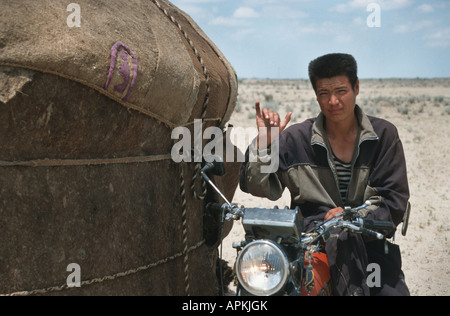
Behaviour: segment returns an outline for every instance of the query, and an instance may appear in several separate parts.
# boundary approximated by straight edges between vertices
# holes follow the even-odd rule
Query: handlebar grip
[[[222,204],[213,202],[211,202],[206,205],[206,209],[211,212],[215,213],[219,213],[219,215],[222,211]]]
[[[371,235],[375,237],[380,240],[384,238],[384,235],[375,231],[365,228],[361,228],[361,232],[367,234],[367,235]]]
[[[377,230],[386,230],[393,229],[394,227],[392,222],[388,221],[370,220],[364,219],[363,222],[363,226],[368,229]]]

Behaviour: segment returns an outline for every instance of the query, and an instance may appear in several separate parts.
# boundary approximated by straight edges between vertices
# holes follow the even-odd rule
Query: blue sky
[[[313,59],[324,54],[334,52],[343,52],[353,54],[358,62],[360,78],[417,78],[450,77],[450,0],[421,1],[417,0],[346,0],[342,1],[324,0],[169,0],[190,15],[219,48],[234,67],[239,78],[307,78],[308,63]]]

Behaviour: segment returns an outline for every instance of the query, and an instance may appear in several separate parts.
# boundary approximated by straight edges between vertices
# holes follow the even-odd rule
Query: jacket
[[[240,187],[242,191],[273,200],[280,198],[285,188],[289,189],[291,196],[291,207],[299,206],[304,217],[311,217],[316,220],[322,218],[331,208],[348,206],[355,207],[361,205],[367,200],[371,201],[372,205],[362,211],[360,215],[368,219],[393,221],[393,231],[387,234],[389,238],[395,232],[395,228],[403,219],[409,198],[409,191],[405,158],[402,144],[395,126],[386,120],[365,115],[357,104],[355,113],[359,123],[359,133],[351,164],[351,178],[347,193],[347,205],[343,205],[339,192],[338,183],[331,147],[327,139],[324,127],[324,116],[321,112],[317,118],[309,119],[302,123],[294,124],[283,131],[279,137],[279,166],[277,171],[272,173],[260,173],[261,166],[270,163],[260,150],[257,161],[249,162],[249,152],[252,148],[247,149],[245,162],[241,165],[240,178]],[[266,155],[270,155],[270,146]]]

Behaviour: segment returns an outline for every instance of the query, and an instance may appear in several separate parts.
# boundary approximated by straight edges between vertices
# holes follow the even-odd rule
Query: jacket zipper
[[[357,153],[355,158],[352,162],[351,169],[351,174],[349,184],[346,191],[346,200],[348,201],[349,190],[351,181],[352,181],[354,168],[355,165],[360,153],[360,146],[366,141],[380,140],[379,139],[379,137],[369,137],[360,141],[357,147]]]
[[[343,205],[344,205],[341,196],[339,192],[339,184],[335,170],[332,165],[330,161],[329,155],[329,151],[327,147],[323,144],[319,142],[315,142],[311,144],[314,145],[318,145],[322,147],[326,150],[327,154],[327,161],[330,168],[331,169],[338,193],[339,198],[340,200],[340,204]]]
[[[311,144],[314,145],[318,145],[322,147],[326,150],[327,154],[327,161],[330,168],[332,172],[338,192],[339,194],[339,182],[337,178],[337,175],[334,168],[333,167],[329,157],[329,151],[326,145],[323,144],[319,142],[315,142]],[[360,141],[357,147],[357,154],[355,158],[352,162],[351,169],[351,174],[349,184],[351,183],[353,176],[354,167],[360,153],[360,145],[366,141],[377,140],[380,138],[376,137],[369,137]],[[347,187],[346,194],[346,200],[348,200],[349,189],[350,185]],[[340,199],[341,205],[345,206],[341,196],[342,195],[338,194]]]

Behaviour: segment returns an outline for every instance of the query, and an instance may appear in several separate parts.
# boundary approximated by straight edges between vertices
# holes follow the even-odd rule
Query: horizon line
[[[362,80],[427,80],[446,79],[450,79],[450,75],[449,77],[366,77],[362,78],[360,77],[357,79]],[[309,78],[283,78],[261,77],[241,77],[237,76],[237,80],[304,80],[309,81]]]

